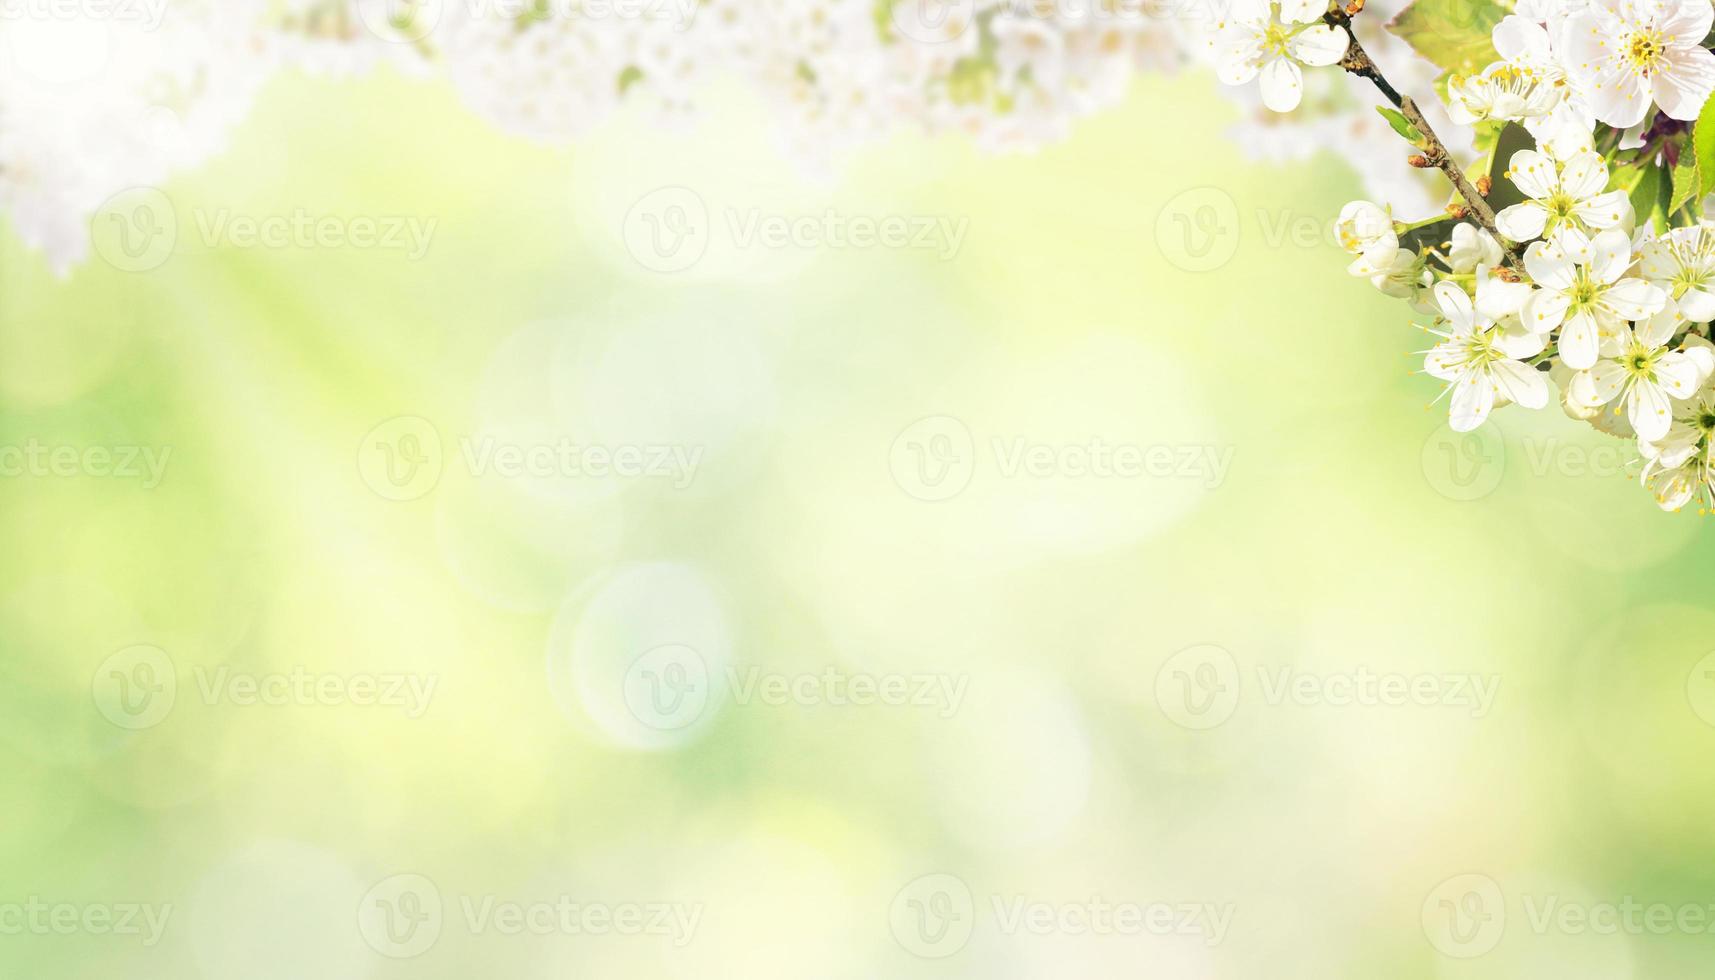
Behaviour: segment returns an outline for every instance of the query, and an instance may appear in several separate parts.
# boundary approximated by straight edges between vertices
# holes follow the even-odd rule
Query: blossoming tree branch
[[[1336,226],[1353,272],[1432,320],[1424,370],[1443,383],[1452,429],[1471,431],[1504,404],[1539,410],[1556,397],[1570,416],[1637,444],[1641,480],[1663,508],[1715,510],[1715,229],[1715,119],[1711,0],[1027,0],[681,0],[620,7],[604,0],[166,0],[154,20],[12,19],[0,43],[0,206],[13,232],[64,275],[87,255],[91,220],[124,189],[158,184],[216,154],[270,75],[285,69],[343,77],[386,65],[413,78],[442,74],[468,107],[500,128],[548,143],[575,140],[622,106],[679,127],[696,121],[698,97],[716,77],[746,80],[774,110],[787,148],[817,163],[903,127],[964,133],[991,150],[1026,150],[1069,136],[1072,120],[1120,102],[1136,72],[1168,71],[1196,58],[1211,63],[1242,111],[1232,135],[1244,152],[1278,162],[1331,150],[1348,160],[1371,198],[1345,207]],[[1385,104],[1374,105],[1344,73],[1372,83]]]
[[[1715,55],[1705,48],[1715,14],[1708,0],[1523,0],[1510,11],[1491,0],[1419,0],[1393,20],[1389,28],[1447,71],[1435,82],[1451,120],[1475,126],[1479,177],[1472,181],[1439,139],[1411,97],[1396,90],[1349,29],[1363,2],[1328,10],[1321,0],[1238,0],[1209,41],[1229,84],[1258,79],[1266,105],[1283,113],[1299,105],[1304,67],[1338,66],[1372,81],[1391,105],[1379,108],[1396,132],[1418,150],[1408,162],[1444,171],[1455,191],[1446,215],[1411,224],[1395,222],[1387,206],[1361,201],[1345,207],[1338,225],[1341,242],[1358,256],[1349,270],[1436,319],[1423,370],[1443,383],[1453,430],[1468,431],[1480,426],[1499,405],[1545,408],[1554,389],[1568,415],[1637,442],[1643,483],[1666,510],[1698,500],[1704,513],[1715,509],[1715,346],[1707,336],[1715,311],[1715,226],[1702,219],[1715,176]]]

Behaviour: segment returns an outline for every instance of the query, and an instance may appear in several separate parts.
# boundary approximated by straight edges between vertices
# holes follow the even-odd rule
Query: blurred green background
[[[1715,977],[1715,937],[1692,928],[1582,929],[1544,907],[1715,906],[1712,641],[1707,522],[1661,512],[1623,471],[1624,447],[1549,410],[1506,409],[1478,436],[1448,433],[1404,306],[1348,275],[1325,226],[1356,190],[1353,173],[1328,155],[1290,167],[1245,161],[1223,132],[1237,117],[1203,74],[1141,82],[1125,109],[1081,123],[1072,139],[1031,156],[988,157],[957,139],[891,139],[818,177],[780,155],[765,110],[734,92],[689,136],[622,116],[570,150],[498,135],[441,87],[382,74],[352,83],[280,78],[214,163],[163,188],[180,226],[172,257],[143,274],[91,259],[64,280],[0,233],[0,446],[140,447],[170,453],[158,487],[121,475],[25,473],[0,478],[0,975],[31,978],[692,977]],[[477,473],[464,451],[483,440],[700,449],[693,481]],[[436,222],[428,250],[238,247],[201,236],[198,220],[298,212]],[[771,246],[735,241],[727,217],[827,214],[966,221],[956,250]],[[694,934],[513,934],[472,923],[470,908],[561,900],[696,911]],[[1221,478],[1008,473],[1000,446],[1079,446],[1192,447],[1231,461]],[[1342,704],[1270,696],[1283,668],[1324,686],[1367,674],[1493,683],[1493,705]],[[929,678],[963,692],[958,703],[844,705],[816,695],[771,703],[733,685],[757,676]],[[345,688],[363,677],[433,685],[422,711],[314,696],[254,705],[211,683],[295,672]],[[158,943],[88,928],[22,927],[3,910],[32,903],[172,906]],[[682,272],[658,272],[633,236],[683,217],[637,212],[665,187],[707,208],[707,254]],[[1180,928],[1081,928],[1063,913],[1095,903],[1225,908],[1220,940]],[[415,909],[387,891],[400,875],[423,876],[443,906],[423,951],[374,923]],[[126,723],[127,683],[169,685],[171,707]],[[1018,900],[1051,909],[1047,928],[1007,924]],[[675,682],[695,697],[688,716],[650,700]],[[1175,698],[1212,677],[1213,717]],[[415,460],[427,483],[389,482],[387,466]]]

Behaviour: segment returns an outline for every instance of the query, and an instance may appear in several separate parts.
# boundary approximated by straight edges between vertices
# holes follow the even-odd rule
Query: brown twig
[[[1412,166],[1440,169],[1468,205],[1470,212],[1484,229],[1489,232],[1502,247],[1509,265],[1518,268],[1521,262],[1515,246],[1497,228],[1495,213],[1483,194],[1474,187],[1433,129],[1413,99],[1398,92],[1387,80],[1362,46],[1351,27],[1350,15],[1363,8],[1360,3],[1353,3],[1351,7],[1331,9],[1324,17],[1324,22],[1347,32],[1349,48],[1337,65],[1349,73],[1370,80],[1423,137],[1423,155],[1411,159]]]

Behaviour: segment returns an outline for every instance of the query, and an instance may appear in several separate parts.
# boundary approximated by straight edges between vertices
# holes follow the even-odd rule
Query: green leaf
[[[1693,127],[1691,146],[1696,166],[1700,176],[1698,196],[1702,197],[1715,190],[1715,98],[1711,98],[1703,107]]]
[[[1510,12],[1495,0],[1416,0],[1386,25],[1390,31],[1404,40],[1426,59],[1451,72],[1467,73],[1479,71],[1498,58],[1491,40],[1492,29]]]
[[[1659,230],[1664,229],[1669,190],[1668,182],[1664,178],[1664,168],[1651,164],[1641,166],[1637,182],[1631,189],[1630,199],[1639,221],[1648,221]]]
[[[1645,167],[1634,163],[1620,163],[1612,167],[1610,181],[1611,189],[1622,190],[1630,194],[1642,178]]]
[[[1403,138],[1414,145],[1421,146],[1423,137],[1420,131],[1399,111],[1385,106],[1376,106],[1377,110],[1396,132]]]
[[[1671,196],[1668,211],[1669,215],[1676,213],[1689,202],[1701,199],[1701,181],[1699,164],[1694,154],[1687,149],[1680,153],[1678,164],[1673,167],[1671,174]]]
[[[1670,203],[1672,192],[1671,175],[1664,162],[1662,166],[1655,168],[1657,172],[1658,194],[1655,209],[1650,215],[1657,235],[1666,233],[1672,225]]]

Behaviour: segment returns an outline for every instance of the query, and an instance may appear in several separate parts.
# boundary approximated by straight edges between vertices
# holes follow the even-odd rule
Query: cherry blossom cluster
[[[84,18],[0,18],[0,206],[17,234],[63,272],[86,256],[90,218],[114,192],[154,184],[215,154],[270,77],[284,70],[341,78],[378,69],[448,80],[466,105],[499,128],[542,141],[574,141],[624,107],[677,127],[695,122],[699,97],[735,81],[757,93],[780,124],[783,147],[813,168],[830,166],[846,149],[903,128],[966,134],[991,150],[1029,149],[1066,136],[1074,120],[1121,101],[1135,73],[1170,70],[1186,61],[1196,45],[1196,22],[1208,15],[1189,0],[132,0],[89,0]],[[114,15],[119,8],[161,11],[158,17]],[[77,9],[77,0],[64,0],[52,9]]]
[[[1374,110],[1374,100],[1338,70],[1299,71],[1295,78],[1285,64],[1315,65],[1293,58],[1270,72],[1284,74],[1289,85],[1299,88],[1300,100],[1290,112],[1277,112],[1267,107],[1263,83],[1223,85],[1222,92],[1241,106],[1244,116],[1230,133],[1246,156],[1272,165],[1307,161],[1329,151],[1351,165],[1369,198],[1388,201],[1395,215],[1407,218],[1425,217],[1440,211],[1445,201],[1445,181],[1408,167],[1375,166],[1377,160],[1390,159],[1399,146],[1399,137]],[[1348,27],[1403,91],[1431,92],[1443,71],[1385,25],[1405,9],[1409,0],[1369,0],[1361,16],[1351,19]],[[1220,27],[1233,4],[1214,2],[1205,17],[1203,11],[1182,11],[1201,40],[1199,56],[1225,78],[1243,78],[1242,58],[1229,58],[1232,38],[1222,39]],[[1451,149],[1465,154],[1472,150],[1469,128],[1455,124],[1442,104],[1432,100],[1421,107]],[[1315,32],[1307,40],[1321,36],[1326,44],[1332,36]],[[1310,13],[1319,18],[1322,11],[1313,7]],[[1260,77],[1263,65],[1254,65]]]
[[[217,153],[269,78],[284,70],[341,78],[377,69],[447,79],[471,109],[505,130],[543,141],[575,140],[620,110],[643,112],[672,127],[694,125],[702,95],[736,79],[768,102],[785,150],[814,168],[833,165],[846,150],[903,128],[963,134],[989,150],[1030,150],[1065,137],[1077,119],[1120,102],[1138,73],[1162,73],[1212,55],[1206,42],[1229,0],[128,0],[56,0],[51,10],[87,10],[82,18],[0,18],[0,208],[18,235],[63,273],[87,256],[90,218],[111,195],[134,186],[153,186]],[[1393,202],[1397,214],[1422,214],[1436,209],[1434,180],[1406,169],[1368,166],[1397,137],[1347,85],[1310,75],[1299,110],[1288,118],[1263,107],[1252,90],[1231,89],[1247,116],[1232,132],[1245,151],[1271,160],[1298,159],[1329,147],[1354,162],[1369,194]],[[1386,10],[1353,27],[1408,82],[1430,84],[1435,67],[1381,27]]]
[[[446,79],[468,107],[502,129],[543,141],[573,140],[631,106],[675,127],[695,122],[701,96],[733,79],[749,85],[780,119],[783,145],[814,165],[902,128],[965,134],[991,150],[1030,149],[1064,137],[1075,120],[1121,101],[1135,75],[1203,61],[1246,110],[1233,135],[1248,152],[1279,160],[1331,149],[1351,160],[1374,203],[1349,205],[1337,225],[1356,274],[1436,320],[1424,370],[1445,383],[1452,427],[1467,432],[1507,402],[1538,409],[1556,396],[1570,415],[1637,442],[1642,479],[1664,507],[1715,503],[1715,344],[1715,230],[1702,218],[1715,183],[1715,120],[1700,124],[1715,85],[1711,0],[1414,0],[1114,0],[151,0],[126,3],[67,1],[0,22],[0,208],[14,232],[63,272],[87,255],[91,219],[115,192],[158,184],[216,154],[268,79],[282,70],[340,77],[378,69]],[[1377,165],[1401,152],[1401,137],[1417,145],[1409,168]],[[1366,77],[1395,106],[1379,112],[1357,74]]]
[[[1452,430],[1471,431],[1507,403],[1538,410],[1556,399],[1567,414],[1612,435],[1636,441],[1639,478],[1663,509],[1676,510],[1695,500],[1703,512],[1715,511],[1715,346],[1708,337],[1715,314],[1715,221],[1702,217],[1715,201],[1715,122],[1700,122],[1715,90],[1715,55],[1703,47],[1715,19],[1709,0],[1521,0],[1514,9],[1495,8],[1490,63],[1441,78],[1447,118],[1472,129],[1475,149],[1462,155],[1414,120],[1383,107],[1390,127],[1421,150],[1409,162],[1467,180],[1444,213],[1422,221],[1401,221],[1393,208],[1362,201],[1345,207],[1336,226],[1340,242],[1355,256],[1348,270],[1434,319],[1423,371],[1442,384]],[[1258,85],[1265,105],[1286,112],[1303,100],[1306,71],[1335,65],[1364,76],[1370,54],[1348,31],[1360,5],[1331,9],[1313,0],[1240,0],[1209,41],[1224,82]],[[1435,52],[1461,25],[1430,21],[1425,47]],[[1409,98],[1389,98],[1405,110],[1418,108]]]

